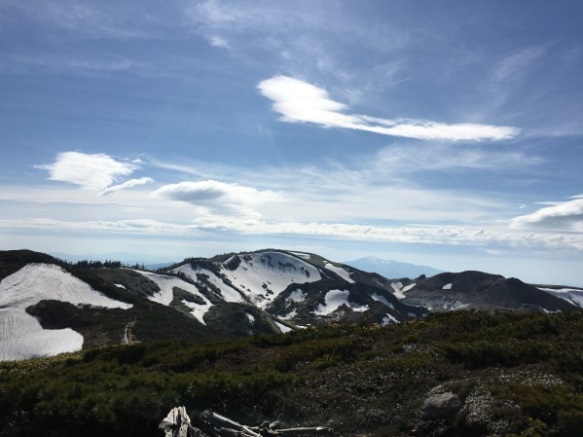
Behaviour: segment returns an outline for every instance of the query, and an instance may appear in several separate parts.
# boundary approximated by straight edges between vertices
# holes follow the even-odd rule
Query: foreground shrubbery
[[[195,345],[185,342],[157,342],[90,350],[84,353],[39,360],[0,363],[0,436],[133,435],[161,435],[156,426],[172,406],[184,405],[193,413],[209,408],[246,423],[256,423],[266,419],[278,419],[289,425],[330,425],[345,435],[487,435],[493,432],[486,421],[491,420],[503,433],[527,436],[543,435],[576,436],[583,427],[583,314],[490,314],[478,312],[458,312],[432,316],[406,324],[381,328],[364,322],[356,325],[339,325],[272,336],[264,335],[209,345]],[[421,411],[428,392],[438,386],[458,397],[466,406],[453,417],[441,420],[424,417]],[[472,417],[468,404],[486,398],[488,415],[482,422]]]

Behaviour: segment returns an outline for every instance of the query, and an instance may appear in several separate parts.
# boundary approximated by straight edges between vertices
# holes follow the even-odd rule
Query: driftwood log
[[[280,429],[276,429],[277,423],[265,423],[260,426],[247,426],[212,411],[207,410],[200,414],[198,418],[197,424],[200,428],[193,426],[191,420],[184,407],[174,407],[162,421],[159,426],[164,432],[166,437],[289,437],[312,436],[335,436],[336,434],[333,429],[326,427],[304,427]]]

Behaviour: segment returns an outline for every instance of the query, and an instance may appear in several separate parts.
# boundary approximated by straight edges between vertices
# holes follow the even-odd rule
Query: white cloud
[[[569,234],[534,233],[515,230],[466,226],[381,226],[340,223],[296,222],[270,222],[250,217],[232,217],[208,215],[197,219],[188,224],[170,223],[149,219],[77,221],[58,220],[42,218],[18,220],[0,220],[0,228],[9,229],[42,229],[52,231],[81,232],[91,232],[138,235],[163,236],[199,236],[203,233],[221,233],[247,235],[306,237],[345,241],[426,244],[432,245],[463,246],[493,250],[511,249],[577,251],[583,250],[583,234]]]
[[[208,38],[209,44],[214,47],[221,48],[229,48],[229,44],[228,44],[227,40],[220,36],[216,35],[215,35]]]
[[[234,183],[226,183],[213,180],[193,182],[186,181],[175,184],[166,185],[151,193],[153,197],[185,202],[198,207],[198,215],[218,214],[256,217],[261,215],[252,208],[265,203],[281,201],[281,194],[268,190],[262,191],[252,187],[244,186]]]
[[[120,234],[131,234],[161,236],[171,236],[196,235],[196,227],[192,225],[177,224],[148,219],[110,220],[96,220],[78,221],[58,220],[47,218],[31,218],[20,221],[20,225],[15,220],[0,220],[0,228],[42,229],[53,231],[78,232],[96,232]]]
[[[558,235],[515,231],[506,229],[490,228],[471,226],[432,226],[428,225],[412,226],[382,226],[339,223],[268,222],[256,219],[241,219],[229,217],[209,217],[196,219],[194,223],[197,229],[223,231],[251,235],[282,235],[327,238],[344,241],[348,240],[367,242],[408,243],[439,245],[451,245],[488,248],[521,248],[537,250],[583,250],[583,235]]]
[[[153,178],[147,177],[141,177],[143,178],[133,179],[129,180],[123,183],[118,185],[112,186],[102,191],[97,195],[101,196],[106,195],[136,186],[154,182]]]
[[[118,161],[106,154],[87,154],[76,152],[63,152],[58,155],[55,162],[52,164],[37,166],[37,168],[43,169],[49,171],[51,180],[66,182],[81,186],[83,189],[103,191],[112,185],[119,176],[125,176],[131,174],[138,167],[127,162]]]
[[[281,120],[285,122],[300,123],[311,123],[327,127],[337,127],[371,132],[383,135],[430,140],[473,141],[491,140],[495,141],[513,138],[520,132],[515,127],[489,125],[469,123],[448,124],[425,120],[393,119],[386,119],[362,115],[347,114],[343,112],[349,108],[344,104],[330,99],[326,91],[306,82],[286,76],[276,76],[258,83],[258,88],[263,95],[273,101],[273,109],[282,115]]]
[[[583,195],[579,195],[566,202],[554,203],[550,206],[542,208],[530,214],[519,216],[512,219],[510,225],[511,228],[519,229],[524,228],[540,228],[548,230],[569,231],[583,232]]]

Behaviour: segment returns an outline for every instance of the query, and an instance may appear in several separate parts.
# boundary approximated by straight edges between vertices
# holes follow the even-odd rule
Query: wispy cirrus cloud
[[[214,47],[227,49],[230,48],[228,41],[224,38],[220,36],[216,35],[214,35],[207,38],[207,39],[210,45]]]
[[[563,202],[558,202],[540,209],[530,214],[519,216],[512,219],[510,224],[510,228],[521,229],[537,228],[552,231],[573,231],[583,233],[583,195],[579,195],[571,198],[571,200]]]
[[[390,119],[347,113],[348,108],[345,104],[332,100],[326,91],[311,84],[291,77],[283,76],[276,76],[258,83],[258,88],[263,95],[273,101],[273,109],[282,115],[281,120],[285,122],[296,123],[310,123],[330,128],[334,127],[365,131],[383,135],[428,140],[471,141],[496,141],[510,139],[518,135],[520,131],[515,127],[468,123],[449,124],[426,120]]]
[[[120,184],[107,188],[99,193],[98,196],[106,195],[126,189],[145,184],[154,182],[153,178],[147,177],[141,177],[143,178],[132,179]]]

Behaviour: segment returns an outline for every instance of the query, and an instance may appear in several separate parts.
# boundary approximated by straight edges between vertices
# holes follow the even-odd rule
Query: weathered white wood
[[[184,407],[174,407],[162,421],[159,426],[164,432],[166,437],[188,437],[195,436],[194,429],[191,425],[191,421]]]
[[[283,429],[273,429],[279,423],[275,422],[270,424],[266,423],[261,426],[247,426],[212,411],[207,410],[200,414],[200,418],[203,423],[204,432],[201,430],[192,426],[191,421],[184,407],[176,407],[170,411],[168,415],[160,424],[160,428],[164,430],[166,437],[289,437],[311,435],[328,436],[332,436],[336,435],[333,429],[325,427],[303,427]]]
[[[277,436],[283,436],[309,435],[322,435],[326,436],[330,435],[336,435],[333,429],[325,427],[299,427],[297,428],[283,429],[275,430]]]
[[[202,418],[217,428],[234,429],[245,434],[239,434],[243,437],[262,437],[261,434],[256,433],[248,427],[219,414],[209,410],[205,410],[201,415]]]

